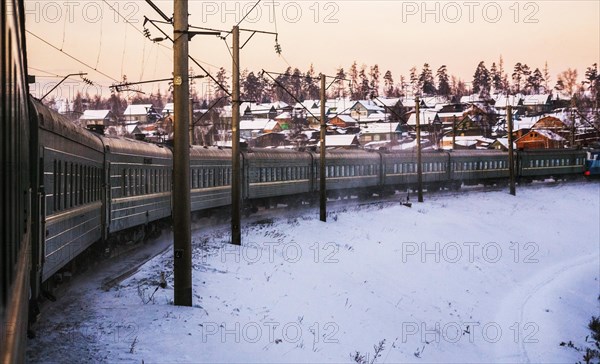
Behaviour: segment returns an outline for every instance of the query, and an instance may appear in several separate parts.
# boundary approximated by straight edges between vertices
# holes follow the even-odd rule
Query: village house
[[[365,125],[361,127],[359,135],[359,141],[362,145],[366,144],[370,142],[387,141],[394,142],[398,140],[401,134],[401,127],[399,122],[393,122],[391,123],[370,123]]]
[[[134,104],[132,105],[128,105],[123,115],[123,117],[125,124],[132,124],[139,123],[143,124],[156,122],[161,116],[157,113],[152,104]]]
[[[357,125],[357,121],[350,116],[348,115],[339,114],[329,118],[328,124],[340,128],[356,127]]]
[[[109,110],[85,110],[81,117],[79,119],[82,126],[99,125],[108,126],[116,124],[117,119],[113,113]]]
[[[559,135],[551,131],[547,130],[532,130],[527,133],[520,138],[515,141],[518,149],[548,149],[563,148],[565,144],[565,139]]]
[[[384,112],[384,108],[375,104],[372,100],[358,100],[350,109],[352,119],[353,117],[359,123],[375,122],[380,121],[386,121],[386,116]]]

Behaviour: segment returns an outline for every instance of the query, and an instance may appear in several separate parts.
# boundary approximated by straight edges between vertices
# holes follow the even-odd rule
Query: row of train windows
[[[102,172],[101,168],[94,167],[66,161],[54,160],[53,181],[54,181],[53,190],[53,211],[60,211],[86,204],[92,202],[101,200],[101,190]]]
[[[165,192],[171,190],[171,171],[167,169],[155,169],[133,168],[127,168],[122,170],[121,183],[122,196],[125,197]]]
[[[393,173],[416,173],[417,171],[416,163],[398,163],[393,165]],[[429,162],[427,163],[422,163],[422,168],[423,172],[446,172],[446,164],[442,162]]]
[[[499,160],[495,161],[488,161],[466,162],[458,162],[454,163],[454,170],[459,171],[483,170],[504,169],[508,168],[508,162],[503,160]]]
[[[293,167],[265,167],[259,168],[259,181],[262,182],[290,181],[291,180],[304,180],[308,179],[309,173],[309,166],[295,166]]]
[[[326,177],[343,177],[366,176],[371,176],[379,174],[379,165],[338,165],[334,166],[326,166]]]
[[[192,188],[206,188],[223,186],[227,186],[231,185],[232,175],[232,171],[229,167],[227,168],[195,168],[191,170],[191,184]]]
[[[539,167],[537,168],[548,167],[557,167],[561,166],[580,165],[584,164],[584,159],[579,157],[575,159],[575,163],[573,164],[571,159],[565,158],[556,159],[552,159],[538,160],[540,159],[533,160],[529,160],[529,167],[532,168]]]

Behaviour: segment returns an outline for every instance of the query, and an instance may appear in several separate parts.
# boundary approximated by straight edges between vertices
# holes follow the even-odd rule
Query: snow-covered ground
[[[294,218],[282,217],[245,227],[242,247],[229,246],[227,233],[213,228],[194,232],[193,308],[173,306],[172,249],[168,249],[144,265],[136,274],[107,291],[101,290],[102,270],[78,276],[57,302],[44,306],[42,321],[37,324],[37,338],[29,341],[28,358],[29,362],[223,362],[232,363],[287,362],[352,362],[357,351],[371,363],[375,345],[385,341],[376,363],[417,362],[580,362],[582,353],[558,344],[571,340],[577,347],[586,347],[587,324],[592,315],[599,315],[600,219],[600,185],[596,182],[520,187],[515,198],[505,191],[426,195],[424,204],[415,203],[411,208],[390,203],[342,208],[330,214],[327,224],[318,221],[318,210]],[[166,276],[167,288],[158,288],[162,271]]]

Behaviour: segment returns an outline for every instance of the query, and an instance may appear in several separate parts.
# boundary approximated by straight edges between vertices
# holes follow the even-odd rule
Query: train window
[[[62,204],[64,210],[68,208],[68,193],[69,189],[68,182],[68,162],[66,161],[64,162],[63,185],[63,200]]]
[[[147,168],[144,172],[144,175],[145,193],[148,194],[150,193],[150,178],[149,174],[150,172]]]
[[[59,164],[57,160],[54,160],[53,177],[53,209],[51,210],[55,211],[58,210],[58,192],[59,186],[58,179],[59,181],[60,171],[59,173],[60,168]]]
[[[123,197],[127,197],[127,176],[126,169],[123,169],[122,174],[122,185],[121,183],[122,195]]]
[[[74,163],[70,162],[69,185],[69,207],[73,207],[74,205]]]

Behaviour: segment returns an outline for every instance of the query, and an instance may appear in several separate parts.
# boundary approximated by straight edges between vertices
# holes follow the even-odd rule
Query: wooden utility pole
[[[513,133],[512,110],[512,106],[508,105],[507,108],[507,118],[508,140],[508,153],[509,174],[510,182],[510,194],[514,196],[516,195],[515,180],[515,167],[514,158],[513,137]]]
[[[232,33],[233,37],[232,50],[233,59],[232,82],[232,180],[231,227],[232,239],[231,243],[235,245],[241,245],[241,190],[240,142],[240,134],[239,130],[240,122],[240,88],[239,47],[239,27],[234,25]]]
[[[419,96],[415,97],[416,115],[416,136],[417,146],[416,144],[417,152],[417,172],[418,194],[418,202],[423,202],[423,197],[422,174],[422,167],[421,144],[420,121],[420,105]]]
[[[454,150],[455,146],[456,136],[456,116],[454,116],[453,119],[452,134],[453,132],[452,141],[452,148],[450,149]]]
[[[192,306],[192,279],[191,226],[190,175],[189,142],[189,97],[188,52],[188,0],[174,0],[174,15],[173,19],[174,29],[174,78],[173,82],[174,90],[174,112],[175,116],[174,129],[173,176],[173,219],[174,241],[174,304],[182,306]]]
[[[321,81],[320,104],[321,102],[320,109],[320,158],[320,220],[326,223],[326,205],[327,201],[326,188],[326,139],[326,124],[325,115],[326,93],[326,82],[325,75],[321,73],[320,83]]]

